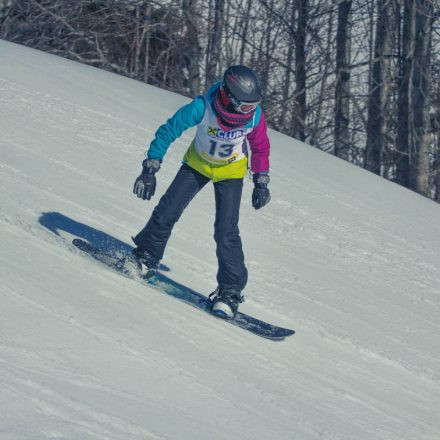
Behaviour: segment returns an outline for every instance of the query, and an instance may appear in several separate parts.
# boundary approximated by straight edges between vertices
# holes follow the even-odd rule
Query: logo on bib
[[[226,140],[230,140],[237,139],[237,138],[242,137],[246,134],[245,130],[239,129],[241,130],[228,131],[224,131],[218,128],[214,127],[208,127],[207,132],[208,136]]]

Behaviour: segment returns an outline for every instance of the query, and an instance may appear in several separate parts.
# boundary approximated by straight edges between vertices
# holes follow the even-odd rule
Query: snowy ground
[[[440,205],[278,133],[272,132],[272,203],[257,213],[250,207],[251,181],[245,186],[240,225],[250,275],[244,312],[296,330],[297,334],[281,343],[268,341],[208,316],[168,296],[113,273],[70,250],[67,243],[74,235],[127,242],[142,227],[175,173],[194,132],[188,132],[171,147],[158,177],[158,191],[152,202],[142,202],[131,194],[133,180],[139,174],[144,151],[158,126],[187,99],[128,79],[0,41],[0,440],[42,439],[279,440],[376,440],[435,440],[440,438]],[[213,238],[213,187],[208,187],[193,201],[177,225],[163,261],[169,277],[205,294],[215,287],[216,263]]]

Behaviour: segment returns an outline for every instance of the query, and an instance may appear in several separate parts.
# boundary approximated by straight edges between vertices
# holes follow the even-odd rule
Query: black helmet
[[[254,71],[247,67],[242,65],[230,66],[226,71],[225,71],[222,84],[223,89],[230,99],[236,109],[244,113],[247,113],[245,106],[241,109],[241,104],[249,104],[253,103],[255,105],[254,110],[256,106],[260,102],[262,97],[261,92],[261,87],[260,82]]]

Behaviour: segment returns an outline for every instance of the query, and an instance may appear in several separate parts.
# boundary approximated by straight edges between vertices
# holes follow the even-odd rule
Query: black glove
[[[145,159],[142,164],[143,168],[141,175],[136,179],[133,190],[133,193],[144,200],[150,200],[153,195],[154,195],[156,187],[156,179],[155,174],[160,168],[160,161],[155,159]]]
[[[269,202],[271,198],[269,190],[267,186],[270,180],[269,175],[265,174],[256,173],[253,175],[254,189],[252,195],[252,206],[257,210],[265,206]]]

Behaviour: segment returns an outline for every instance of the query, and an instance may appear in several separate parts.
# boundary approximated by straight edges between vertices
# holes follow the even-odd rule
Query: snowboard
[[[96,247],[81,239],[76,238],[71,242],[75,247],[84,253],[92,257],[109,268],[127,277],[132,278],[148,285],[161,292],[172,296],[190,305],[226,322],[246,330],[261,337],[276,341],[280,341],[294,334],[294,330],[283,328],[260,320],[240,312],[239,311],[233,319],[225,319],[216,317],[211,311],[209,298],[181,284],[176,282],[159,272],[151,277],[145,277],[135,276],[126,270],[123,265],[124,255],[111,249]]]

